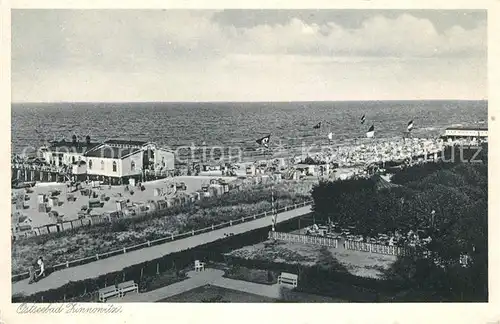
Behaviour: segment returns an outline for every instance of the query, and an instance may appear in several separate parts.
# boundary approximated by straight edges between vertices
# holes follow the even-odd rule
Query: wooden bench
[[[288,284],[293,286],[294,288],[297,287],[298,281],[298,275],[294,274],[286,273],[287,272],[282,272],[280,276],[278,278],[278,283],[281,284]]]
[[[105,302],[107,298],[112,297],[119,295],[120,295],[120,291],[118,290],[116,286],[112,285],[114,286],[110,286],[100,289],[99,292],[99,301],[104,302]]]
[[[195,260],[195,271],[203,271],[204,269],[205,263],[203,262],[198,261],[200,260]]]
[[[121,298],[122,297],[126,294],[125,293],[132,291],[136,291],[138,293],[139,288],[137,284],[133,281],[128,281],[118,284],[117,287]]]

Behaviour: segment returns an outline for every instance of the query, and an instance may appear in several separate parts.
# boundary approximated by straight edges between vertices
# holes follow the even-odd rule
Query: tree
[[[339,222],[342,225],[359,225],[364,226],[364,223],[372,217],[374,212],[375,194],[375,188],[373,180],[369,179],[353,179],[345,181],[329,182],[323,181],[313,188],[312,192],[312,196],[315,202],[314,207],[314,211],[317,219],[325,223],[329,218],[335,222]]]

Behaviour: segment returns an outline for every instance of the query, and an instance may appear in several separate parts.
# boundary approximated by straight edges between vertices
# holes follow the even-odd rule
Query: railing
[[[282,241],[316,245],[327,246],[337,248],[339,240],[335,238],[316,236],[296,234],[279,232],[275,232],[271,231],[268,238]]]
[[[175,170],[144,170],[144,174],[150,176],[167,177],[173,175],[174,171]]]
[[[401,256],[409,254],[410,250],[406,248],[398,246],[388,246],[379,244],[360,242],[349,240],[344,241],[344,248],[350,250],[361,251],[373,253],[384,254],[388,255]]]
[[[33,171],[42,171],[58,173],[71,173],[71,168],[49,165],[38,165],[26,163],[12,163],[11,166],[12,169],[21,169]],[[152,176],[165,177],[172,176],[175,170],[144,170],[144,174],[148,176]]]
[[[58,173],[68,173],[70,169],[66,169],[62,167],[51,166],[43,165],[22,164],[19,163],[15,163],[11,165],[11,168],[16,169],[22,169],[36,171],[42,171]]]
[[[339,239],[327,237],[297,234],[269,231],[269,239],[306,244],[311,244],[338,248]],[[389,255],[400,256],[408,254],[412,252],[408,248],[395,246],[388,246],[377,244],[360,242],[349,240],[345,240],[343,246],[344,249]]]
[[[75,260],[63,262],[64,263],[57,264],[51,267],[52,271],[55,271],[88,263],[113,256],[137,250],[144,248],[169,242],[208,232],[227,227],[273,215],[271,211],[267,211],[262,213],[261,213],[213,225],[200,229],[187,231],[187,232],[169,235],[155,240],[149,241],[135,245],[121,248],[116,250],[100,254],[98,252],[96,255]],[[313,201],[312,200],[301,203],[288,206],[278,209],[278,212],[288,211],[307,206],[312,205]],[[25,272],[20,274],[12,275],[12,282],[29,278],[29,272]],[[84,221],[84,219],[80,219],[79,221]]]

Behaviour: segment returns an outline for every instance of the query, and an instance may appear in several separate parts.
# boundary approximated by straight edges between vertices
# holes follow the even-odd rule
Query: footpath
[[[59,288],[69,283],[98,277],[105,274],[121,270],[127,267],[156,259],[169,254],[189,249],[216,241],[224,238],[227,233],[241,234],[253,230],[261,228],[270,227],[272,219],[272,215],[262,218],[201,234],[134,251],[74,267],[56,271],[36,283],[29,284],[29,278],[12,284],[12,295],[17,294],[22,294],[28,296],[40,292]],[[284,212],[278,214],[277,221],[282,222],[311,213],[311,205]]]
[[[188,272],[188,279],[178,282],[174,284],[151,291],[143,293],[130,293],[121,298],[110,298],[106,302],[156,302],[208,284],[220,287],[272,298],[277,300],[280,296],[280,286],[277,284],[271,285],[267,285],[231,279],[222,277],[225,271],[208,268],[203,271],[196,272],[192,271]]]

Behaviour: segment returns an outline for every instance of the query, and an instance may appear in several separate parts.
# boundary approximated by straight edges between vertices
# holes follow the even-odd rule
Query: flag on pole
[[[364,114],[361,118],[361,124],[364,124],[366,117],[365,119],[365,115]]]
[[[256,142],[260,145],[265,147],[268,148],[269,146],[270,135],[268,135],[266,136],[256,140]]]
[[[407,128],[408,132],[412,130],[413,128],[413,120],[412,120],[408,123]]]
[[[374,125],[372,125],[367,132],[366,135],[369,138],[373,138],[374,136]]]
[[[329,132],[327,136],[329,140],[332,140],[333,138],[333,134],[331,131],[330,134]]]
[[[312,128],[317,129],[321,128],[321,124],[323,123],[320,122],[317,124]]]

